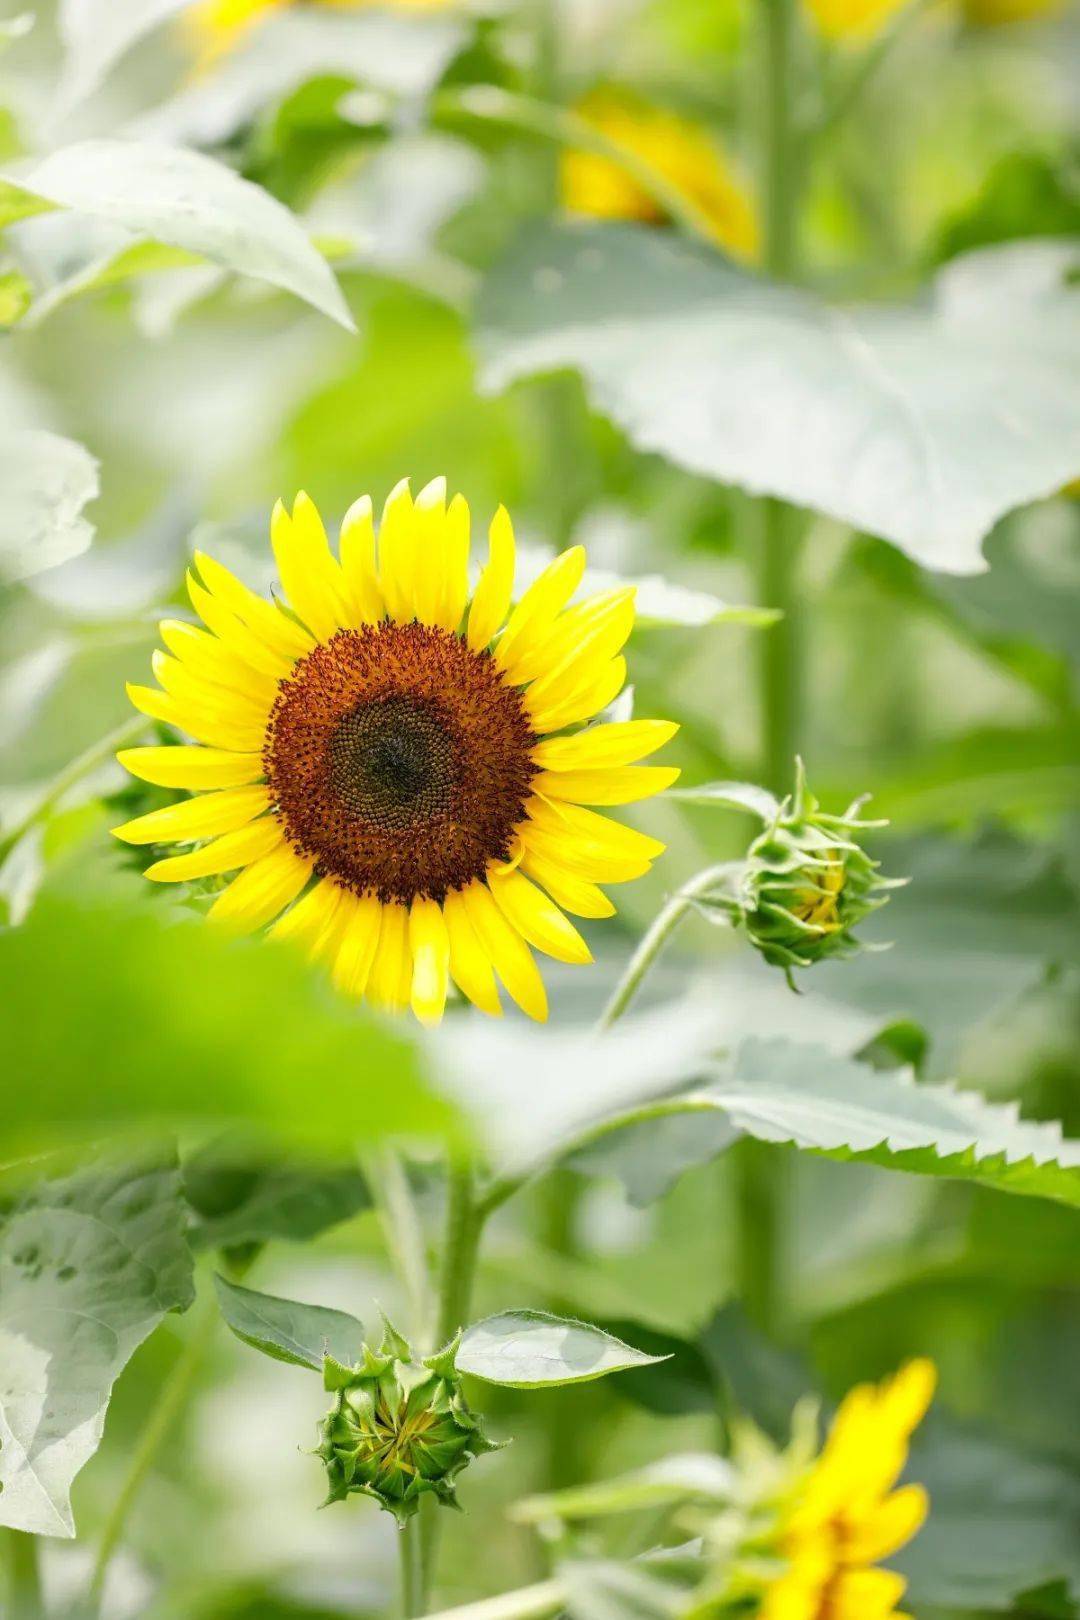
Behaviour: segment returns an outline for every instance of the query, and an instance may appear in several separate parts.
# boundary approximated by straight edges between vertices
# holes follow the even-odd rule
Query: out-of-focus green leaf
[[[798,1401],[813,1390],[814,1381],[810,1372],[797,1355],[776,1345],[751,1324],[739,1304],[731,1302],[718,1309],[703,1329],[698,1342],[729,1407],[750,1418],[781,1447],[790,1440],[792,1413]]]
[[[662,1099],[597,1127],[564,1161],[569,1168],[588,1175],[615,1175],[623,1184],[632,1203],[644,1207],[665,1195],[683,1173],[694,1166],[709,1163],[743,1134],[722,1111],[687,1107],[680,1098]]]
[[[5,998],[0,1020],[8,1071],[24,1080],[10,1087],[0,1126],[0,1151],[108,1129],[145,1129],[163,1118],[264,1127],[322,1152],[392,1133],[436,1137],[460,1130],[452,1109],[426,1089],[420,1058],[406,1025],[392,1027],[338,999],[326,981],[292,952],[261,939],[234,940],[158,895],[131,893],[135,878],[118,885],[123,898],[75,900],[52,891],[43,898],[24,927],[0,936],[0,977],[20,993]]]
[[[555,1518],[573,1520],[675,1506],[690,1501],[729,1503],[738,1478],[731,1464],[717,1456],[703,1452],[675,1455],[622,1476],[525,1499],[514,1507],[510,1516],[521,1523],[540,1523]]]
[[[188,1229],[189,1241],[195,1249],[224,1248],[283,1240],[303,1243],[371,1206],[369,1187],[358,1169],[295,1165],[268,1160],[226,1138],[213,1142],[185,1159],[183,1166],[184,1193],[193,1217]]]
[[[907,1476],[926,1485],[931,1505],[928,1520],[916,1538],[890,1561],[910,1579],[906,1600],[912,1607],[931,1606],[984,1613],[1009,1612],[1023,1592],[1063,1582],[1074,1604],[1080,1604],[1080,1475],[1068,1467],[986,1436],[956,1428],[934,1417],[914,1444]],[[1055,1613],[1036,1607],[1034,1614]]]
[[[12,270],[0,273],[0,329],[6,329],[17,323],[29,308],[33,295],[33,288],[25,276],[19,271]]]
[[[565,1593],[566,1609],[572,1620],[629,1620],[672,1620],[686,1609],[686,1595],[678,1586],[659,1577],[640,1564],[629,1565],[612,1561],[590,1560],[574,1560],[560,1564],[558,1574]]]
[[[143,37],[193,4],[193,0],[126,0],[119,6],[111,0],[61,0],[58,11],[58,22],[66,53],[64,72],[57,96],[64,109],[92,93],[122,56]]]
[[[1004,155],[991,169],[976,197],[966,209],[956,212],[942,224],[932,255],[934,262],[941,262],[978,248],[1022,238],[1080,236],[1080,197],[1072,174],[1040,152],[1016,153]]]
[[[159,1151],[129,1158],[122,1164],[100,1161],[70,1174],[41,1181],[16,1196],[0,1218],[0,1524],[42,1535],[75,1535],[69,1492],[74,1479],[100,1443],[112,1386],[137,1347],[169,1311],[186,1309],[192,1298],[191,1260],[183,1236],[183,1206],[175,1154]],[[7,1174],[10,1189],[16,1172],[25,1179],[25,1166]]]
[[[35,197],[207,259],[230,270],[290,291],[351,331],[355,326],[332,272],[289,210],[267,193],[207,156],[177,147],[125,140],[95,139],[57,149],[20,177],[19,184]]]
[[[1004,512],[1057,490],[1080,470],[1080,294],[1065,278],[1078,253],[1069,243],[1018,244],[960,259],[941,274],[926,302],[903,307],[825,305],[812,295],[751,276],[704,248],[635,226],[544,227],[530,230],[488,279],[478,318],[488,386],[498,390],[519,377],[573,366],[581,370],[597,409],[614,419],[640,449],[659,452],[686,469],[819,510],[892,541],[927,566],[952,572],[979,572],[981,539]],[[994,378],[1010,378],[1010,409],[1002,412]]]
[[[244,1342],[274,1359],[321,1372],[325,1356],[329,1356],[346,1366],[353,1366],[360,1358],[363,1342],[363,1325],[345,1312],[305,1304],[252,1290],[233,1283],[219,1275],[214,1279],[221,1312],[230,1329]]]
[[[468,1327],[456,1356],[458,1370],[492,1384],[517,1388],[543,1388],[589,1381],[626,1369],[644,1367],[664,1359],[641,1352],[591,1324],[532,1310],[505,1311]]]
[[[441,76],[464,38],[460,21],[448,16],[406,16],[373,12],[357,15],[326,9],[299,7],[267,16],[209,69],[190,80],[176,95],[142,116],[136,126],[140,135],[151,139],[212,146],[226,141],[265,108],[277,103],[305,82],[325,75],[344,76],[396,97],[413,98],[426,94]]]
[[[75,557],[88,548],[95,530],[82,511],[99,493],[98,463],[88,450],[73,440],[43,430],[17,429],[0,434],[0,485],[5,493],[0,513],[0,575],[9,581],[22,579]]]
[[[628,1318],[616,1320],[605,1319],[600,1325],[606,1331],[661,1359],[656,1366],[625,1370],[613,1387],[620,1396],[647,1410],[664,1416],[716,1411],[718,1403],[717,1380],[702,1349],[693,1342]]]
[[[1080,1141],[1065,1139],[1057,1122],[1022,1121],[1015,1105],[993,1105],[977,1093],[945,1084],[917,1084],[905,1070],[879,1071],[814,1046],[781,1040],[749,1039],[706,1087],[646,1104],[591,1129],[568,1160],[578,1167],[590,1166],[589,1152],[604,1143],[599,1165],[608,1173],[624,1175],[619,1153],[623,1133],[629,1131],[629,1187],[641,1196],[640,1159],[647,1124],[673,1117],[721,1115],[732,1131],[842,1159],[857,1159],[915,1173],[971,1179],[1016,1192],[1080,1204]],[[684,1136],[658,1139],[669,1155],[666,1164],[653,1175],[657,1187],[708,1157],[689,1131]],[[718,1147],[726,1147],[733,1136],[721,1132]]]

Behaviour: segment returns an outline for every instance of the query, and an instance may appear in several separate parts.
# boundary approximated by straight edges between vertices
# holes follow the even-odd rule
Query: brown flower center
[[[474,654],[457,635],[421,625],[386,623],[340,632],[302,659],[281,687],[269,720],[263,759],[279,816],[295,849],[349,889],[407,903],[420,894],[437,899],[485,875],[489,863],[509,858],[515,827],[521,822],[535,768],[530,758],[535,741],[516,690],[508,685],[487,653]]]

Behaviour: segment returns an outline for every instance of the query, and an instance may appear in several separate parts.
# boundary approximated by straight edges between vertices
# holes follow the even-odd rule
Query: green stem
[[[17,822],[0,837],[0,862],[4,859],[13,847],[36,823],[44,818],[73,786],[105,762],[119,749],[136,741],[152,723],[143,716],[134,716],[82,752],[60,771],[30,808]]]
[[[445,1345],[465,1323],[471,1298],[479,1245],[485,1217],[475,1197],[475,1179],[472,1165],[467,1162],[451,1163],[448,1170],[445,1243],[443,1252],[436,1331],[436,1348]]]
[[[405,1287],[408,1303],[410,1336],[426,1348],[434,1348],[430,1343],[433,1309],[431,1281],[428,1268],[425,1236],[402,1159],[393,1148],[384,1147],[362,1157],[362,1167],[373,1197],[385,1243]]]
[[[647,973],[675,929],[693,905],[695,899],[704,893],[730,869],[730,862],[703,870],[676,893],[670,897],[638,944],[598,1023],[599,1030],[607,1030],[624,1014],[636,995]]]
[[[759,503],[761,526],[758,552],[760,601],[779,610],[782,616],[759,637],[761,664],[762,747],[761,780],[780,798],[790,789],[800,727],[800,646],[801,630],[794,574],[799,542],[799,515],[781,501],[768,496]]]
[[[10,1615],[10,1620],[43,1620],[45,1613],[39,1564],[39,1542],[37,1536],[17,1530],[8,1530],[6,1537],[7,1588],[8,1600],[5,1612]]]
[[[89,1582],[87,1614],[97,1614],[110,1561],[121,1539],[132,1506],[164,1442],[183,1408],[197,1372],[211,1340],[217,1322],[217,1311],[212,1297],[202,1303],[192,1330],[161,1389],[135,1446],[125,1479],[104,1526]]]
[[[556,106],[534,97],[520,95],[489,85],[440,92],[434,101],[434,115],[452,118],[463,116],[501,124],[575,150],[601,156],[619,167],[654,201],[663,214],[686,233],[715,247],[715,229],[702,209],[645,160],[568,109]]]
[[[418,1517],[414,1517],[401,1527],[399,1534],[399,1551],[401,1578],[401,1605],[403,1620],[417,1620],[427,1611],[427,1600],[423,1550],[421,1536],[421,1523]]]

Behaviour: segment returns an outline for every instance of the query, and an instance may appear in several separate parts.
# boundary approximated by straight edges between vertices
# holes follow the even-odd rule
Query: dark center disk
[[[530,757],[535,741],[516,690],[506,683],[488,654],[474,654],[457,635],[417,624],[386,623],[340,632],[301,661],[282,685],[270,717],[264,759],[278,814],[295,849],[352,890],[408,903],[419,894],[442,900],[446,893],[484,876],[490,862],[509,858],[515,829],[522,820],[535,767]]]

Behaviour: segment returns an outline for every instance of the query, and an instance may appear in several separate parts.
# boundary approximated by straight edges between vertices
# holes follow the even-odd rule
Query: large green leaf
[[[113,65],[140,39],[193,4],[193,0],[125,0],[121,6],[110,0],[59,0],[58,22],[66,53],[65,70],[58,94],[61,103],[68,105],[88,95],[97,87]]]
[[[18,183],[29,195],[159,243],[197,254],[227,269],[290,291],[352,331],[355,327],[333,273],[290,211],[266,192],[206,155],[176,147],[125,140],[93,139],[57,149],[18,177]],[[32,234],[35,225],[29,221],[20,230]]]
[[[360,1359],[363,1343],[363,1325],[347,1313],[324,1307],[309,1305],[248,1289],[217,1275],[215,1282],[220,1308],[229,1327],[242,1341],[274,1359],[320,1371],[327,1355],[346,1366],[352,1366]]]
[[[808,1043],[748,1038],[706,1087],[646,1104],[593,1128],[570,1150],[570,1165],[620,1175],[640,1201],[655,1195],[687,1168],[712,1155],[689,1133],[656,1134],[655,1162],[642,1171],[645,1129],[651,1122],[719,1114],[730,1128],[770,1142],[790,1144],[837,1159],[857,1159],[915,1173],[970,1179],[1015,1192],[1080,1204],[1080,1142],[1064,1138],[1058,1123],[1022,1121],[1015,1105],[994,1105],[977,1093],[945,1084],[918,1084],[906,1070],[881,1071]],[[721,1150],[733,1137],[722,1130],[712,1151]]]
[[[505,1311],[470,1326],[463,1336],[455,1361],[459,1370],[492,1384],[520,1388],[550,1387],[593,1380],[613,1372],[650,1365],[666,1359],[641,1352],[591,1324],[532,1310]]]
[[[187,1308],[192,1298],[191,1258],[183,1237],[183,1204],[175,1155],[157,1150],[119,1164],[102,1162],[21,1189],[12,1171],[2,1192],[13,1198],[0,1223],[0,1523],[39,1534],[74,1536],[69,1488],[100,1442],[113,1384],[135,1350],[169,1311]]]
[[[6,581],[20,580],[69,560],[87,550],[95,529],[83,514],[85,508],[99,493],[98,462],[80,443],[45,430],[10,429],[0,435],[0,483],[5,493],[0,515],[0,577]]]
[[[159,1126],[163,1117],[205,1124],[259,1124],[310,1148],[340,1152],[389,1133],[437,1137],[460,1130],[452,1109],[425,1087],[419,1054],[407,1024],[391,1026],[336,997],[323,975],[307,967],[295,953],[261,939],[233,940],[133,877],[117,881],[117,896],[77,900],[49,891],[23,928],[0,935],[0,979],[20,992],[4,997],[0,1028],[9,1073],[20,1080],[9,1087],[0,1124],[0,1151],[116,1128]]]
[[[581,370],[596,408],[614,419],[640,449],[659,452],[688,470],[808,506],[891,540],[928,567],[957,573],[980,570],[980,540],[1006,510],[1053,492],[1080,471],[1080,291],[1066,282],[1078,251],[1070,243],[1021,243],[972,255],[946,268],[925,300],[904,306],[835,306],[744,272],[707,249],[637,226],[533,228],[489,276],[478,321],[488,386],[499,389],[518,377],[570,366]],[[1001,377],[1009,377],[1007,410],[1001,396]]]

